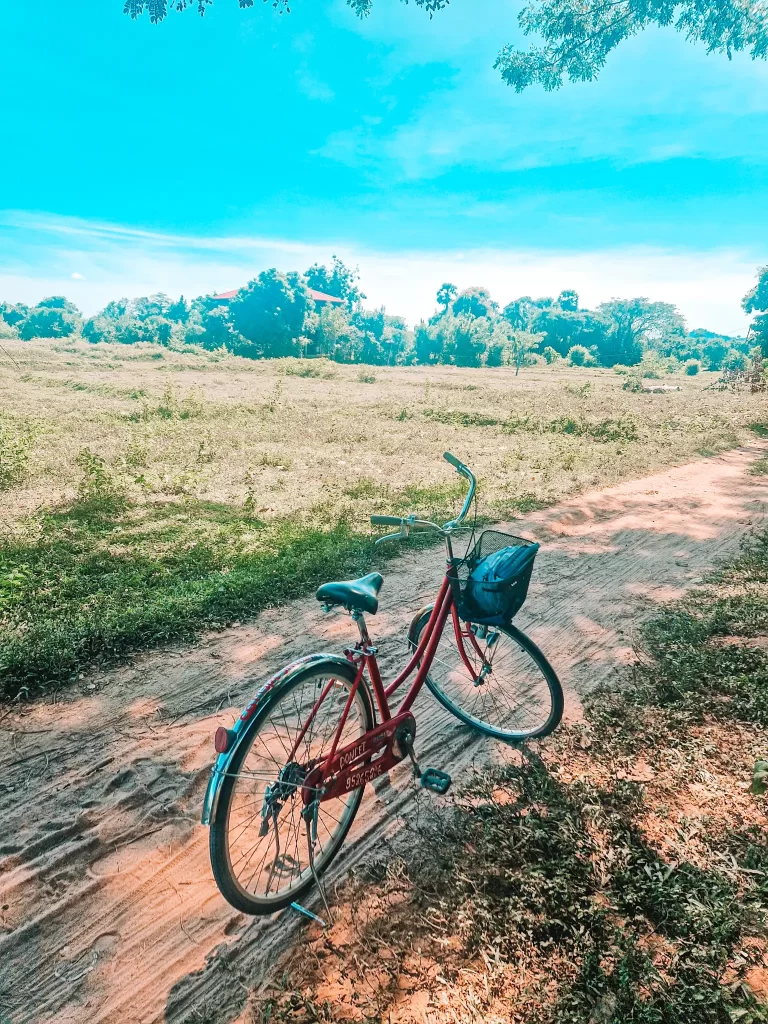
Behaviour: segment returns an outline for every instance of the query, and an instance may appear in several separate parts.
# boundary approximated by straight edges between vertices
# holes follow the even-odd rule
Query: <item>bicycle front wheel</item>
[[[441,704],[463,722],[484,734],[509,743],[541,738],[551,733],[561,721],[564,704],[562,687],[554,670],[536,644],[514,625],[483,627],[460,621],[461,643],[472,671],[468,668],[457,643],[453,619],[448,618],[426,681],[428,687]],[[426,608],[416,616],[409,631],[409,642],[415,649],[429,620],[431,608]]]
[[[303,894],[313,883],[306,832],[301,786],[309,771],[327,757],[339,728],[355,680],[356,668],[328,660],[298,672],[277,686],[257,711],[224,779],[210,835],[210,853],[214,877],[223,896],[238,910],[251,914],[265,914],[284,908]],[[314,867],[320,876],[338,852],[351,825],[363,795],[362,788],[321,803],[318,808]],[[361,680],[352,700],[338,740],[339,748],[357,739],[373,727],[373,713],[367,685]]]

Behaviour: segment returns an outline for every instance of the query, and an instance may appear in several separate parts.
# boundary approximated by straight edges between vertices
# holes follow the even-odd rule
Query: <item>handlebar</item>
[[[450,464],[458,471],[461,472],[462,470],[467,468],[458,458],[451,453],[447,451],[443,453],[443,458]]]
[[[458,473],[468,479],[470,486],[461,512],[457,518],[443,525],[443,529],[448,531],[459,526],[466,516],[468,512],[475,494],[476,484],[476,478],[470,469],[457,458],[449,452],[444,452],[443,458],[453,466]]]
[[[403,521],[403,518],[389,515],[371,515],[370,520],[373,525],[388,526],[395,526],[399,527]]]
[[[412,530],[435,530],[443,534],[449,533],[462,523],[468,512],[475,494],[476,480],[472,471],[455,456],[449,452],[445,452],[443,458],[455,468],[457,472],[468,480],[470,486],[461,511],[456,518],[446,523],[441,527],[436,524],[423,520],[419,520],[413,515],[402,517],[383,515],[372,515],[370,520],[373,526],[398,526],[398,532],[377,539],[377,544],[383,541],[408,537]]]

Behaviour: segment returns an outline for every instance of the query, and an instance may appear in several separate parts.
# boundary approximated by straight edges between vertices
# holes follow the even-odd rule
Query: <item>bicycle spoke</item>
[[[473,639],[462,635],[463,651],[472,670],[468,668],[449,623],[439,644],[429,672],[429,679],[435,689],[443,695],[448,704],[474,725],[503,735],[520,736],[538,731],[548,719],[552,700],[547,680],[530,654],[509,634],[501,628],[491,631],[497,636],[492,645],[488,645],[487,640]]]
[[[320,763],[327,756],[336,736],[341,747],[363,735],[367,728],[368,714],[361,690],[354,697],[341,730],[339,725],[353,684],[346,679],[321,675],[307,677],[286,692],[270,709],[254,735],[243,761],[235,772],[228,819],[227,841],[231,873],[244,893],[266,902],[281,899],[305,883],[311,873],[306,843],[302,780],[309,767]],[[317,811],[316,869],[322,872],[325,861],[335,854],[339,842],[357,808],[361,795],[356,791],[322,803]],[[266,819],[270,825],[266,835],[256,835],[270,806],[278,811]]]

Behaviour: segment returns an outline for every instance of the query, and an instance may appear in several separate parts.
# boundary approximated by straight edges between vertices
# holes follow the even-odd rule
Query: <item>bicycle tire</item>
[[[306,857],[294,883],[292,873],[288,888],[270,895],[268,885],[266,894],[262,896],[247,890],[233,868],[230,838],[230,824],[234,801],[238,792],[238,781],[249,778],[253,785],[256,781],[253,776],[240,774],[260,735],[268,756],[269,748],[262,734],[266,733],[273,716],[292,695],[294,709],[296,705],[295,695],[300,686],[305,693],[308,683],[336,680],[343,692],[344,704],[356,677],[356,668],[331,660],[312,665],[285,680],[272,691],[255,713],[223,781],[214,819],[211,824],[209,846],[212,869],[217,886],[226,900],[239,911],[252,915],[268,914],[283,909],[298,899],[311,888],[314,878],[310,870],[303,831],[299,836],[303,822],[293,831],[296,838],[294,858]],[[328,842],[315,855],[315,866],[318,877],[326,870],[338,854],[359,809],[364,787],[348,793],[348,802],[336,828],[329,832]],[[357,725],[352,723],[352,735],[346,731],[351,719],[345,723],[344,744],[356,734],[361,735],[374,725],[372,704],[367,684],[361,679],[353,705],[357,705]],[[296,787],[291,797],[293,814],[301,802],[300,788]],[[254,831],[261,820],[258,807],[253,816]],[[320,804],[320,809],[339,804],[340,799]],[[323,735],[332,738],[335,730],[327,731]],[[255,808],[259,802],[256,798],[251,804]],[[287,800],[279,814],[289,805]],[[279,830],[274,826],[276,837]]]
[[[551,733],[561,721],[564,708],[564,697],[561,683],[555,671],[542,651],[525,633],[510,622],[502,627],[487,628],[488,633],[499,633],[505,637],[528,658],[545,682],[548,695],[548,708],[541,721],[529,729],[517,729],[503,728],[472,713],[457,700],[457,696],[467,694],[467,701],[471,695],[470,686],[476,690],[466,667],[459,659],[458,650],[456,665],[448,668],[453,674],[449,684],[439,682],[435,666],[440,664],[439,658],[441,647],[447,641],[455,647],[452,618],[446,622],[436,657],[426,678],[427,687],[441,704],[462,722],[483,734],[511,744],[543,738]],[[418,645],[419,639],[430,617],[432,606],[428,606],[417,613],[411,624],[408,635],[409,642],[414,650]],[[459,677],[462,671],[464,675],[463,682]]]

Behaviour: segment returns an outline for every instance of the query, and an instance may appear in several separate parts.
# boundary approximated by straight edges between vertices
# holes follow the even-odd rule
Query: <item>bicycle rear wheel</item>
[[[562,718],[564,701],[561,684],[553,668],[535,643],[511,623],[502,627],[481,627],[461,621],[462,643],[472,669],[471,674],[461,655],[456,640],[453,618],[448,617],[426,683],[439,702],[463,722],[484,734],[506,742],[513,743],[544,737],[554,730]],[[409,641],[415,649],[432,613],[429,606],[415,617],[409,631]]]
[[[210,854],[214,877],[224,898],[239,911],[255,915],[270,913],[283,908],[300,897],[313,883],[306,834],[301,787],[307,773],[329,753],[356,676],[355,667],[331,661],[314,665],[287,678],[270,693],[256,713],[224,779],[210,835]],[[326,869],[337,854],[356,815],[363,793],[362,787],[319,805],[314,863],[318,876]],[[373,713],[367,685],[360,681],[339,739],[339,747],[351,742],[373,727]],[[328,689],[327,695],[317,709],[303,738],[299,738],[319,698]]]

